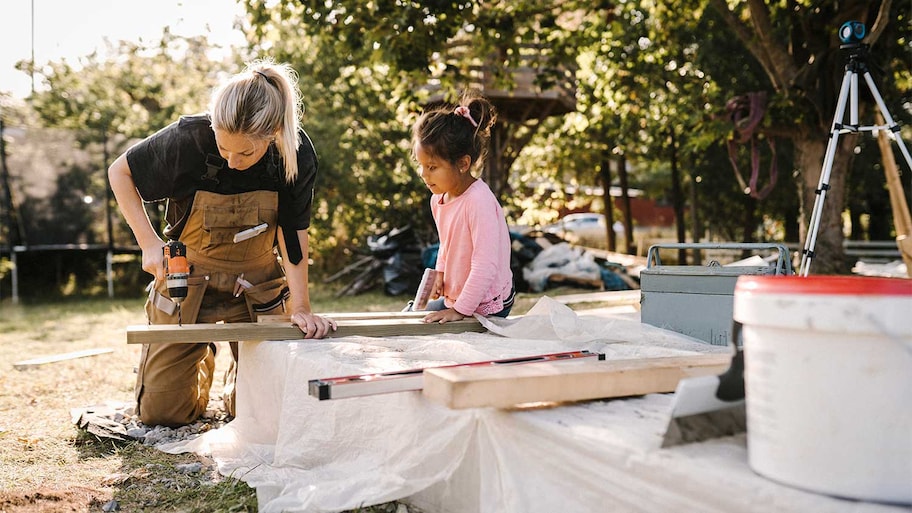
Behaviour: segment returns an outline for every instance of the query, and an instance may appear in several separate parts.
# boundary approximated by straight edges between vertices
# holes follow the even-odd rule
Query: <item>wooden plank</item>
[[[417,311],[413,312],[344,312],[326,313],[318,312],[318,315],[336,320],[368,320],[391,319],[409,319],[422,318],[430,312],[427,311]],[[256,322],[271,322],[290,323],[290,316],[285,314],[275,315],[259,315]]]
[[[266,322],[258,323],[204,324],[166,325],[135,325],[127,327],[127,342],[131,344],[175,343],[193,343],[221,341],[303,340],[304,335],[299,328],[290,324]],[[425,323],[419,318],[401,319],[358,320],[337,320],[338,330],[328,334],[326,338],[336,338],[350,336],[362,336],[373,337],[427,335],[470,332],[483,332],[487,331],[476,319],[471,318],[445,323]]]
[[[410,369],[308,380],[309,395],[321,400],[337,399],[406,391],[422,390],[423,384],[423,371],[428,368],[415,368]],[[583,350],[558,353],[554,353],[485,361],[453,364],[440,366],[433,368],[444,368],[478,366],[518,365],[546,361],[556,362],[582,358],[604,358],[603,354]]]
[[[594,302],[605,303],[609,306],[639,305],[640,301],[640,290],[624,290],[622,291],[608,291],[588,293],[572,294],[554,296],[553,299],[564,304],[572,304],[590,302]]]
[[[56,362],[110,353],[114,350],[110,348],[98,348],[53,355],[17,362],[13,364],[14,368],[18,370],[23,370],[28,368]]]
[[[556,364],[545,362],[512,367],[438,368],[424,370],[424,397],[453,409],[484,407],[506,408],[525,403],[540,402],[558,402],[621,397],[658,393],[673,392],[681,379],[703,375],[720,374],[729,368],[732,354],[719,354],[596,361],[590,359],[573,361]]]

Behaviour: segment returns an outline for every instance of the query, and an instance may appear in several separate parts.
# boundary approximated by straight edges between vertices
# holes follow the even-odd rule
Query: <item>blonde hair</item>
[[[274,140],[277,148],[284,161],[285,181],[291,183],[297,176],[297,149],[300,142],[300,120],[303,112],[298,85],[298,73],[288,64],[278,64],[268,59],[260,59],[247,64],[244,71],[235,75],[213,92],[209,109],[213,128],[233,134],[242,134],[258,140]]]

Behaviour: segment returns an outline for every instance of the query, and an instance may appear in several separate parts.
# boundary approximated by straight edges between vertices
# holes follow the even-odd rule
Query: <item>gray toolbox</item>
[[[646,268],[640,272],[641,306],[641,322],[687,335],[714,345],[729,345],[733,319],[733,294],[737,278],[742,275],[755,275],[792,274],[792,267],[788,249],[783,244],[763,243],[679,243],[675,244],[656,244],[649,248]],[[706,266],[661,265],[659,249],[683,249],[707,250],[779,251],[775,265],[748,266],[723,266],[713,260]]]

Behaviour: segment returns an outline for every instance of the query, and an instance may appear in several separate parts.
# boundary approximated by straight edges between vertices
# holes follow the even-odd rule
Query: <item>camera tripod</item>
[[[826,151],[813,209],[811,214],[807,236],[799,268],[799,275],[808,276],[811,262],[815,255],[814,249],[820,224],[820,219],[829,184],[834,158],[838,145],[839,136],[844,133],[886,130],[896,142],[910,169],[912,169],[912,157],[899,135],[900,129],[894,122],[869,72],[865,61],[868,45],[857,43],[847,43],[840,47],[850,51],[849,58],[839,94],[837,106]],[[858,74],[863,76],[870,92],[874,98],[886,125],[859,126],[858,121]],[[849,100],[850,114],[849,124],[843,124],[847,99]],[[864,34],[863,27],[860,34]]]

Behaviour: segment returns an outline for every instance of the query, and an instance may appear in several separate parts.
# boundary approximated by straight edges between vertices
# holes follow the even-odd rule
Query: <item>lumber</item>
[[[305,335],[298,327],[289,323],[265,322],[261,323],[195,324],[173,325],[133,325],[127,327],[127,343],[132,344],[177,343],[194,343],[224,341],[303,340]],[[362,336],[373,337],[426,335],[471,332],[482,332],[487,331],[474,317],[445,323],[425,323],[419,318],[404,318],[406,319],[348,320],[337,320],[338,331],[328,333],[327,338],[336,338],[350,336]]]
[[[16,370],[23,370],[32,367],[39,366],[45,364],[91,356],[114,352],[112,348],[98,348],[53,355],[21,361],[12,364]]]
[[[430,312],[427,311],[411,311],[407,312],[347,312],[325,313],[318,313],[318,315],[336,320],[367,320],[390,319],[418,319],[422,318]],[[271,322],[290,323],[290,316],[286,314],[268,314],[257,316],[257,322]]]
[[[907,276],[912,279],[912,214],[907,203],[899,171],[888,135],[885,130],[879,130],[877,134],[878,144],[881,151],[885,175],[893,217],[897,246],[900,251],[901,257],[907,268]],[[881,125],[885,123],[882,114],[878,112],[876,116],[876,122]]]
[[[641,296],[640,290],[624,290],[620,291],[607,291],[575,294],[571,294],[556,296],[552,299],[564,304],[573,304],[591,302],[605,303],[612,306],[639,305]]]
[[[577,401],[595,399],[624,397],[656,393],[674,392],[680,379],[705,375],[720,374],[730,367],[731,354],[715,354],[596,361],[589,358],[556,364],[549,362],[532,363],[521,366],[501,367],[431,368],[424,371],[423,395],[428,399],[452,409],[483,407],[506,408],[527,403]]]
[[[423,384],[423,372],[428,367],[401,370],[308,380],[309,394],[320,400],[337,399],[406,391],[422,390]],[[596,357],[604,360],[603,354],[582,350],[566,352],[525,356],[505,359],[481,361],[438,366],[433,368],[445,368],[475,366],[516,365],[545,361],[557,362],[580,358]]]

